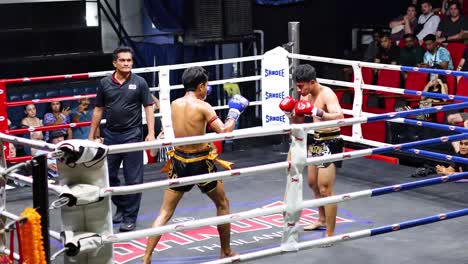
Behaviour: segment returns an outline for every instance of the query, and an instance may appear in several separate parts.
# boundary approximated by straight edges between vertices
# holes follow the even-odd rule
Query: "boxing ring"
[[[59,197],[52,204],[50,210],[59,210],[63,224],[60,232],[46,229],[52,238],[61,242],[64,246],[62,251],[54,253],[54,258],[63,253],[65,263],[113,263],[114,254],[112,245],[150,236],[180,232],[205,226],[237,222],[242,220],[275,214],[283,214],[283,231],[279,246],[206,263],[230,263],[314,248],[402,230],[468,215],[468,208],[378,227],[340,234],[332,237],[301,241],[299,237],[300,227],[300,217],[302,209],[402,192],[428,186],[446,183],[468,178],[467,172],[346,193],[313,200],[303,200],[303,169],[308,165],[361,158],[374,154],[388,153],[397,151],[454,162],[467,163],[466,158],[425,151],[418,148],[435,144],[468,139],[468,128],[407,119],[411,116],[463,109],[468,106],[468,96],[447,95],[363,84],[361,72],[361,67],[409,72],[413,71],[467,77],[468,73],[359,62],[288,53],[280,47],[259,56],[165,66],[134,69],[134,73],[158,72],[160,85],[149,90],[160,92],[161,111],[162,123],[166,138],[150,142],[143,142],[109,146],[87,141],[71,140],[53,144],[21,138],[13,135],[32,132],[88,126],[89,122],[11,130],[7,129],[6,107],[63,100],[76,100],[80,98],[94,98],[93,94],[12,102],[6,101],[7,85],[22,82],[34,82],[94,78],[106,76],[112,71],[89,73],[13,79],[0,81],[0,128],[6,132],[0,134],[0,141],[29,146],[48,151],[57,157],[59,171],[64,180],[60,185],[41,183]],[[244,82],[262,81],[262,97],[269,77],[281,84],[284,91],[290,88],[283,83],[289,82],[289,59],[337,64],[351,66],[354,72],[354,82],[348,82],[318,78],[319,83],[354,88],[354,98],[352,109],[343,109],[344,113],[353,117],[344,119],[304,124],[280,124],[242,129],[223,134],[214,134],[185,138],[174,138],[170,109],[170,90],[184,88],[180,85],[171,85],[169,79],[170,71],[182,69],[193,66],[206,66],[253,61],[262,61],[262,75],[210,81],[210,85]],[[255,176],[261,173],[285,171],[286,181],[284,204],[266,208],[257,208],[225,215],[171,224],[158,228],[148,228],[126,233],[113,233],[110,196],[153,191],[214,180],[228,180]],[[107,168],[106,155],[216,141],[269,136],[282,134],[291,135],[291,160],[235,169],[177,179],[171,179],[128,186],[110,187],[107,178]],[[361,124],[386,121],[421,126],[459,134],[393,145],[363,138]],[[364,89],[391,93],[453,100],[454,103],[433,107],[380,114],[362,112]],[[342,136],[346,141],[365,144],[372,148],[351,151],[321,157],[307,158],[305,137],[309,130],[336,127],[352,126],[352,136]],[[31,165],[28,157],[9,159],[7,145],[4,145],[3,174],[7,179],[13,179],[34,187],[38,178],[32,179],[6,168],[6,162],[17,162],[21,166]],[[1,214],[16,222],[20,217],[8,212],[5,203],[5,184],[3,182]],[[268,102],[258,97],[250,106],[264,107]],[[279,105],[280,98],[276,98],[268,103]],[[215,110],[228,109],[227,105],[220,105]],[[269,74],[264,71],[271,68],[277,69]],[[1,248],[4,252],[9,253],[4,243]],[[282,73],[278,71],[278,65],[284,68]],[[48,196],[47,191],[38,195]]]

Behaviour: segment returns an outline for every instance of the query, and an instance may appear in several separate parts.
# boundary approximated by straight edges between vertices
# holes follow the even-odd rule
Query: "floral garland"
[[[27,218],[27,220],[20,228],[20,235],[22,239],[22,251],[23,255],[24,263],[31,264],[47,264],[46,260],[43,242],[43,239],[41,225],[41,217],[35,209],[30,208],[26,208],[21,214],[21,216]]]

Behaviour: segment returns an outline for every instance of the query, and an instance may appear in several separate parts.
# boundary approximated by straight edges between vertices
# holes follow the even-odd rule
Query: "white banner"
[[[278,106],[283,97],[289,96],[289,66],[288,53],[284,48],[278,47],[265,53],[262,63],[262,126],[275,126],[289,124],[289,120]]]

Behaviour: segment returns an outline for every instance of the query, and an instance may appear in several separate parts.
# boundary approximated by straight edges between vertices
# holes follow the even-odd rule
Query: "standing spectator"
[[[400,56],[400,51],[398,47],[392,43],[388,35],[383,35],[380,40],[380,46],[377,54],[374,60],[375,63],[390,64],[398,64]]]
[[[54,101],[49,103],[48,110],[46,114],[44,116],[44,122],[43,122],[45,126],[57,125],[68,124],[70,123],[70,116],[69,118],[70,111],[69,107],[65,108],[65,110],[62,106],[60,101]],[[65,137],[68,139],[72,139],[72,132],[70,128],[66,129],[62,129],[67,136]],[[50,132],[46,131],[45,134],[45,140],[48,141]]]
[[[427,51],[425,52],[424,57],[423,64],[418,65],[421,67],[428,67],[435,68],[435,67],[447,70],[453,70],[453,65],[451,57],[449,52],[446,48],[438,46],[436,42],[436,35],[430,34],[424,38],[424,42],[426,46]]]
[[[91,121],[92,119],[92,111],[88,109],[90,102],[89,98],[83,98],[78,100],[78,106],[74,109],[72,110],[71,115],[71,122],[75,123]],[[74,128],[72,129],[72,133],[73,139],[88,139],[89,132],[90,130],[90,126],[84,126],[82,127]],[[97,129],[96,134],[96,136],[99,136],[99,129]]]
[[[363,61],[368,62],[373,62],[378,52],[380,45],[381,32],[377,30],[376,29],[373,33],[373,41],[370,43],[369,44],[364,54]]]
[[[418,23],[416,27],[414,32],[419,40],[421,42],[427,35],[431,34],[435,34],[436,31],[439,24],[440,20],[439,16],[438,16],[433,13],[431,1],[427,0],[426,1],[422,1],[421,5],[421,9],[422,13],[419,17],[418,19]]]
[[[405,34],[404,37],[405,47],[400,50],[400,64],[406,66],[415,66],[423,62],[424,52],[424,50],[420,47],[422,46],[417,45],[417,41],[414,35],[415,34]]]
[[[467,22],[461,14],[461,7],[459,2],[453,1],[449,3],[449,11],[448,15],[443,18],[438,27],[436,34],[437,39],[435,40],[439,43],[450,42],[463,42],[463,37],[464,33],[468,28]]]
[[[392,41],[400,41],[406,33],[407,34],[413,33],[416,27],[417,23],[417,17],[416,6],[411,4],[407,8],[406,15],[403,15],[390,22],[389,25],[392,31],[392,33],[390,37]]]
[[[109,145],[121,144],[142,141],[143,137],[142,128],[142,104],[145,112],[148,130],[148,134],[144,140],[149,141],[155,140],[153,102],[147,83],[143,78],[131,72],[133,64],[133,50],[127,47],[120,47],[113,51],[113,64],[115,71],[112,75],[105,77],[98,82],[96,98],[96,105],[93,111],[92,122],[88,139],[93,141],[105,110],[107,117],[106,127],[103,131],[105,143]],[[126,185],[143,184],[143,151],[108,155],[108,167],[111,186],[120,186],[120,181],[118,175],[120,165],[123,161],[123,172]],[[113,223],[121,223],[120,232],[131,231],[135,229],[141,200],[141,193],[128,195],[113,196],[112,200],[117,209],[113,219]]]

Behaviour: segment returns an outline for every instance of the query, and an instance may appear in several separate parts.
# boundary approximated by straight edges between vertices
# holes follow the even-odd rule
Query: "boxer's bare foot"
[[[226,258],[231,257],[238,256],[240,255],[236,252],[232,250],[227,251],[229,252],[221,252],[220,258],[223,259],[221,258]]]
[[[306,226],[304,227],[304,231],[308,231],[321,230],[326,229],[326,224],[322,222],[318,221],[319,222],[316,222],[308,226]]]

